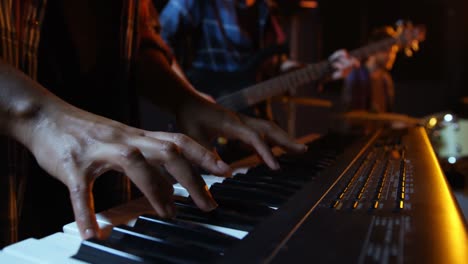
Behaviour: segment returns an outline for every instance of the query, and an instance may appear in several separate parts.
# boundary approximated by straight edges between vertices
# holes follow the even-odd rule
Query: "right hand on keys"
[[[158,173],[157,166],[162,166],[183,186],[188,190],[197,206],[206,211],[214,209],[217,205],[208,190],[201,176],[193,172],[191,165],[193,163],[216,175],[223,175],[229,173],[230,167],[222,161],[213,153],[200,145],[190,138],[182,134],[146,131],[127,126],[121,123],[83,111],[65,103],[58,99],[44,105],[39,117],[25,127],[21,126],[19,138],[33,153],[41,167],[68,187],[76,219],[82,238],[99,237],[99,229],[96,221],[93,202],[92,190],[93,182],[102,174],[110,170],[114,170],[122,172],[130,178],[143,193],[149,201],[159,216],[166,217],[174,217],[175,209],[172,199],[173,190],[172,186],[163,176]]]

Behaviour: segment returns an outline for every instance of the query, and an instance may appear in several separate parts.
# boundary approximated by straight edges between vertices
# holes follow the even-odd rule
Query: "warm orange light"
[[[316,1],[310,1],[304,0],[300,2],[300,7],[305,8],[313,9],[318,7],[318,2]]]
[[[468,258],[468,251],[466,247],[467,243],[467,234],[466,234],[463,221],[455,204],[447,182],[444,177],[437,177],[438,182],[434,185],[433,193],[438,197],[440,201],[446,201],[442,206],[438,207],[442,210],[433,216],[437,217],[441,223],[450,228],[443,228],[444,232],[439,234],[439,239],[446,242],[440,244],[446,245],[446,250],[448,259],[444,259],[444,263],[465,263]],[[430,141],[426,133],[422,132],[426,146],[430,149],[430,157],[432,166],[427,170],[432,171],[438,175],[444,175],[439,165],[436,155],[432,149]]]

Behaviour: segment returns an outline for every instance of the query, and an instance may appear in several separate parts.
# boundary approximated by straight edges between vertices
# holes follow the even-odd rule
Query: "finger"
[[[194,173],[193,169],[190,163],[183,155],[180,148],[175,144],[169,141],[164,141],[147,137],[140,137],[137,139],[133,139],[132,142],[142,150],[146,159],[150,161],[153,164],[162,164],[173,177],[187,190],[198,207],[203,210],[208,211],[217,207],[217,205],[203,180],[200,175]],[[192,142],[185,142],[184,148],[197,148],[205,150],[206,155],[213,155],[212,160],[216,158],[213,154],[208,151],[192,140],[188,140]],[[157,132],[159,138],[165,138],[175,140],[172,133]],[[190,153],[196,156],[196,153]],[[207,167],[214,167],[212,165]]]
[[[246,124],[253,128],[257,131],[265,135],[266,138],[271,142],[283,148],[284,150],[294,152],[303,152],[307,150],[307,146],[303,144],[297,143],[284,131],[273,123],[262,120],[251,118],[247,118],[245,121]]]
[[[226,175],[230,173],[231,169],[228,165],[221,160],[214,152],[210,151],[199,144],[186,135],[174,133],[156,132],[152,132],[151,135],[155,136],[158,140],[162,140],[174,143],[178,148],[181,151],[182,155],[195,164],[200,166],[210,172],[216,175]],[[152,144],[151,142],[145,142],[149,138],[139,138],[135,144],[146,151],[148,145]],[[153,143],[153,144],[157,144],[157,142]]]
[[[135,184],[142,192],[155,210],[158,215],[165,218],[169,218],[175,216],[175,210],[173,200],[172,201],[173,187],[167,181],[153,166],[149,164],[138,148],[125,145],[116,144],[112,145],[108,145],[98,148],[94,154],[94,159],[99,161],[104,164],[109,164],[113,167],[125,173]]]
[[[190,137],[207,149],[209,149],[213,146],[211,141],[212,137],[206,133],[204,133],[201,129],[197,128],[189,127],[191,128],[186,129],[185,133]],[[165,139],[171,141],[173,140],[173,135],[168,134],[170,133],[166,133],[162,132],[161,135],[161,139]],[[161,133],[160,132],[156,132],[159,133]]]
[[[341,70],[347,68],[348,66],[347,64],[340,61],[336,61],[332,63],[332,67],[336,70]]]
[[[183,187],[187,189],[196,205],[201,209],[207,211],[215,209],[218,205],[213,198],[201,176],[195,173],[191,165],[180,153],[178,147],[174,143],[166,142],[163,150],[159,151],[160,159],[164,160],[164,166],[168,171]]]
[[[231,132],[229,136],[239,139],[243,142],[253,147],[265,163],[272,169],[276,170],[280,168],[280,167],[273,154],[270,149],[256,132],[249,128],[244,125],[236,125],[231,127],[232,128],[227,130]]]
[[[339,49],[341,50],[338,50],[333,53],[329,57],[329,61],[334,61],[341,57],[346,57],[348,53],[347,52],[347,51],[343,49]]]
[[[82,182],[78,182],[69,185],[68,187],[75,218],[80,234],[83,239],[88,239],[94,237],[100,237],[99,227],[96,220],[94,208],[94,203],[92,193],[92,188],[90,183]],[[78,179],[81,177],[73,177],[74,179]]]

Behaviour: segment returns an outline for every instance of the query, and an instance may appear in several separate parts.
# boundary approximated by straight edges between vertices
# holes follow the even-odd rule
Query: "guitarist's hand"
[[[353,68],[358,67],[360,66],[359,60],[354,57],[351,56],[346,50],[342,49],[334,52],[328,59],[332,66],[334,70],[331,76],[332,80],[336,80],[344,78],[351,72]]]
[[[177,114],[178,122],[184,133],[192,137],[203,145],[209,147],[212,139],[217,136],[221,136],[232,139],[237,139],[253,147],[266,164],[272,169],[279,169],[279,165],[273,155],[269,146],[265,141],[275,144],[283,148],[287,151],[298,152],[302,152],[307,149],[305,145],[296,143],[282,130],[277,126],[271,122],[236,114],[217,105],[205,101],[198,100],[198,101],[185,105],[184,109]]]

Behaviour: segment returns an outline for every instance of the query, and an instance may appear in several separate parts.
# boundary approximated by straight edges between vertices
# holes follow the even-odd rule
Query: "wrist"
[[[47,95],[39,98],[20,100],[19,104],[12,108],[9,114],[9,123],[7,131],[7,134],[21,143],[29,149],[32,150],[35,138],[39,133],[40,128],[47,126],[47,123],[53,123],[53,116],[63,111],[60,106],[64,102],[50,94],[45,94]]]

